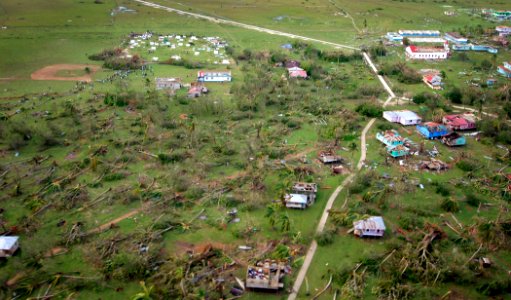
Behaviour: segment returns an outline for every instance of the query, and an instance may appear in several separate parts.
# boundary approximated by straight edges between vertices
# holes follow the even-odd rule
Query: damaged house
[[[376,138],[381,142],[387,146],[389,146],[393,147],[399,145],[403,145],[405,140],[396,130],[387,130],[387,131],[376,133]]]
[[[384,233],[386,229],[382,216],[371,216],[369,218],[353,222],[353,232],[356,236],[361,237],[383,237]]]
[[[476,129],[476,123],[475,116],[472,114],[455,114],[453,115],[447,115],[443,117],[442,121],[448,129],[453,130],[469,130]]]
[[[293,185],[291,193],[285,195],[285,202],[287,208],[295,208],[304,209],[314,204],[316,198],[317,190],[317,184],[311,183],[298,182]]]
[[[443,125],[438,123],[432,122],[427,122],[419,126],[418,124],[416,127],[418,132],[423,136],[428,139],[431,139],[440,138],[448,134],[449,132],[446,126]]]
[[[188,91],[187,96],[190,98],[195,98],[199,97],[204,94],[207,94],[209,91],[206,86],[205,86],[201,83],[196,82],[192,83],[190,88]]]
[[[403,145],[397,145],[395,146],[387,146],[387,153],[394,158],[402,157],[404,156],[408,156],[410,153],[410,149],[406,147]]]
[[[324,151],[320,151],[318,154],[318,158],[323,164],[327,164],[342,163],[343,159],[334,152],[335,151],[330,150],[326,150]]]
[[[267,260],[264,262],[259,262],[255,265],[248,266],[246,276],[246,288],[253,289],[276,291],[279,289],[284,287],[283,279],[286,273],[290,271],[290,270],[286,268],[284,264],[274,261]]]
[[[463,136],[455,132],[453,132],[449,134],[444,136],[441,138],[441,142],[448,146],[453,147],[458,146],[462,146],[466,144],[466,138]]]

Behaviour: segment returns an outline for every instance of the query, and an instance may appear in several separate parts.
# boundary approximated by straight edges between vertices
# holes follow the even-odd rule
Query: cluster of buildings
[[[481,12],[485,17],[499,21],[511,20],[511,11],[507,10],[502,10],[486,9],[482,9]]]
[[[198,37],[193,35],[189,36],[183,35],[157,35],[151,32],[147,32],[143,33],[130,33],[128,44],[129,49],[146,49],[150,53],[154,53],[159,48],[170,49],[171,51],[177,51],[180,49],[186,49],[186,52],[193,53],[194,56],[199,56],[203,53],[211,53],[215,59],[212,64],[220,64],[229,65],[230,61],[225,52],[225,48],[228,44],[218,37]],[[175,54],[170,57],[175,60],[181,60],[181,56],[176,54]],[[151,58],[155,62],[159,61],[158,55]]]
[[[409,45],[405,49],[405,54],[407,59],[416,60],[446,60],[450,55],[450,50],[457,51],[476,51],[492,53],[498,53],[498,49],[494,47],[486,45],[478,45],[469,43],[468,38],[464,37],[457,32],[447,32],[442,36],[439,30],[400,30],[397,32],[388,32],[385,37],[391,42],[403,43],[403,39],[407,38]],[[496,26],[496,32],[501,36],[507,35],[511,33],[511,27],[505,26]]]
[[[422,119],[414,112],[406,110],[400,111],[385,111],[382,116],[390,122],[397,123],[407,126],[415,124],[417,132],[425,138],[430,139],[439,139],[448,146],[461,146],[466,144],[466,140],[464,136],[457,133],[456,131],[472,130],[476,129],[476,120],[474,115],[466,113],[462,114],[447,115],[442,118],[442,123],[430,122],[422,122]],[[386,146],[387,152],[390,156],[395,158],[410,155],[410,149],[406,146],[412,142],[404,138],[395,130],[388,130],[388,131],[377,133],[376,138]]]
[[[164,90],[173,93],[183,87],[188,87],[188,97],[193,98],[200,97],[200,96],[209,92],[208,88],[203,84],[206,82],[229,82],[232,80],[232,76],[231,71],[199,71],[197,75],[197,81],[190,84],[183,84],[181,78],[155,78],[155,86],[156,90]]]

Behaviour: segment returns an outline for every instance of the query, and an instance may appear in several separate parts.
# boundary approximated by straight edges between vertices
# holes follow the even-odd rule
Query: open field
[[[390,109],[412,109],[428,120],[457,111],[445,94],[454,86],[463,91],[462,105],[497,114],[499,118],[480,114],[481,135],[468,137],[466,147],[450,149],[436,140],[424,140],[414,128],[388,124],[379,116],[388,94],[357,51],[336,49],[325,43],[312,43],[155,9],[130,0],[75,1],[11,0],[0,2],[0,55],[0,86],[0,229],[5,233],[20,235],[21,252],[0,262],[0,298],[109,299],[214,299],[235,297],[236,277],[244,279],[247,266],[261,259],[283,260],[293,271],[284,279],[285,287],[274,294],[246,291],[240,299],[286,299],[313,239],[319,245],[297,297],[306,300],[321,292],[331,277],[331,285],[317,299],[419,299],[511,299],[508,273],[511,269],[508,171],[511,136],[507,124],[510,114],[508,81],[496,75],[495,66],[511,58],[509,50],[502,46],[498,55],[471,53],[461,59],[457,54],[445,62],[405,62],[402,47],[386,47],[386,56],[372,56],[379,71],[389,65],[402,63],[414,70],[437,68],[445,72],[445,90],[433,94],[423,83],[403,83],[397,75],[385,76],[395,94],[410,98],[428,91],[432,96],[423,102],[392,99]],[[509,8],[507,3],[367,0],[249,1],[152,1],[177,9],[358,48],[378,49],[378,39],[388,31],[403,29],[457,30],[468,24],[491,28],[496,24],[470,14],[472,8]],[[232,71],[233,82],[206,83],[209,93],[198,98],[187,98],[187,87],[173,92],[155,90],[155,77],[179,77],[185,85],[195,82],[200,69]],[[420,155],[390,160],[375,134],[391,127],[423,148]],[[316,182],[319,186],[315,204],[304,210],[287,210],[282,204],[293,182]],[[350,231],[353,221],[371,215],[383,215],[387,226],[383,239],[357,239]],[[329,148],[342,157],[345,173],[336,175],[316,158],[319,152]],[[416,167],[435,147],[450,169],[441,172],[422,170]],[[337,196],[322,234],[315,231],[331,193],[351,175],[354,179]],[[299,61],[310,77],[306,80],[291,79],[283,65],[292,60]],[[156,36],[133,47],[133,33],[153,32]],[[498,78],[495,89],[473,85],[475,78],[483,81],[488,77]],[[204,37],[217,37],[228,45],[214,49]],[[493,266],[484,269],[474,258],[489,257]],[[375,116],[376,120],[363,137],[362,130]],[[445,9],[458,12],[454,17],[443,15]],[[180,64],[170,58],[177,55],[187,63]],[[187,37],[181,46],[175,35]],[[367,155],[356,170],[362,152]],[[280,48],[288,42],[294,49]],[[358,142],[365,137],[366,149]],[[159,42],[158,33],[167,36]]]

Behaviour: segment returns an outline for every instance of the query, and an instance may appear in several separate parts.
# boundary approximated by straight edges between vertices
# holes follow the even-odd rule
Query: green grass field
[[[111,299],[131,299],[143,290],[139,281],[155,288],[147,299],[218,299],[233,286],[233,275],[243,279],[247,264],[258,258],[287,258],[294,271],[285,280],[286,288],[275,294],[247,292],[242,299],[285,299],[295,278],[329,196],[348,175],[337,175],[317,161],[317,152],[332,146],[345,160],[345,168],[353,173],[360,156],[359,134],[369,119],[353,111],[362,103],[386,99],[378,81],[357,55],[344,62],[323,60],[319,51],[334,51],[323,44],[283,51],[281,44],[297,42],[284,37],[214,23],[150,8],[129,0],[21,0],[0,2],[0,49],[0,92],[0,222],[21,237],[21,251],[0,264],[0,298]],[[386,160],[382,146],[374,135],[388,124],[379,118],[367,135],[367,162],[353,183],[338,195],[332,214],[383,215],[388,228],[383,239],[358,239],[348,232],[351,223],[340,225],[330,217],[326,228],[333,232],[331,243],[320,246],[307,275],[307,286],[303,284],[298,297],[306,300],[320,291],[333,274],[333,286],[318,299],[330,299],[337,291],[337,299],[388,299],[382,287],[403,288],[389,281],[402,249],[415,246],[434,223],[445,235],[430,251],[442,268],[436,281],[423,282],[420,271],[402,271],[400,281],[413,291],[401,299],[463,299],[509,299],[509,241],[504,229],[497,227],[502,243],[480,234],[477,226],[508,219],[505,175],[509,160],[504,149],[496,147],[491,139],[469,137],[465,148],[451,149],[437,141],[423,141],[425,149],[439,148],[439,159],[451,165],[445,172],[417,171],[414,165],[425,156],[407,158],[405,167],[396,160]],[[484,1],[457,2],[368,0],[242,1],[153,1],[161,5],[352,46],[373,46],[384,33],[404,29],[456,30],[468,24],[491,28],[496,24],[469,13],[472,8],[509,8],[507,4]],[[198,56],[193,48],[207,47],[204,43],[172,50],[161,46],[152,54],[146,45],[128,51],[150,61],[154,55],[162,62],[175,54],[209,69],[230,68],[234,82],[207,84],[209,95],[188,100],[185,88],[172,95],[154,90],[154,77],[180,77],[185,84],[195,81],[198,69],[151,62],[148,73],[138,70],[125,75],[103,67],[89,84],[61,81],[32,81],[29,76],[35,71],[51,64],[103,64],[87,58],[106,49],[127,46],[129,33],[147,31],[156,33],[220,37],[233,49],[229,67],[213,63],[221,57],[202,50]],[[455,57],[445,62],[406,62],[411,69],[438,68],[446,73],[446,90],[453,86],[468,88],[467,81],[495,76],[495,65],[511,58],[508,50],[502,48],[498,55],[469,52],[467,61]],[[316,203],[305,211],[280,208],[279,199],[294,181],[317,182],[320,186]],[[288,80],[284,68],[274,66],[280,56],[301,61],[312,77],[307,81]],[[394,75],[387,78],[398,95],[412,96],[430,90],[423,84],[401,84]],[[493,267],[480,271],[474,262],[460,268],[481,243],[481,254],[492,258]],[[401,103],[388,109],[412,109],[429,118],[438,108],[428,104]],[[387,56],[376,58],[379,66],[405,61],[402,47],[391,47]],[[358,271],[367,270],[361,290],[349,286],[350,273],[361,262]],[[413,129],[393,125],[395,129],[418,144],[424,140]],[[446,198],[457,202],[459,210],[447,213],[442,205]],[[467,203],[467,191],[482,199],[480,207]],[[58,71],[57,76],[82,76],[86,70]],[[473,70],[485,60],[492,62],[492,70]],[[239,222],[231,222],[227,212],[237,207]],[[207,257],[194,261],[209,244],[214,248]],[[472,162],[473,170],[461,170],[458,161]],[[490,111],[501,112],[500,102],[486,104]],[[136,12],[110,14],[121,5]],[[219,273],[218,268],[235,261],[235,266]],[[445,16],[444,10],[456,10],[456,17]],[[238,250],[239,245],[251,245],[251,251]],[[62,248],[66,251],[52,256],[49,251]],[[226,281],[225,287],[216,283],[217,275]],[[507,82],[500,77],[496,92]],[[107,223],[122,218],[112,229]],[[356,186],[367,178],[369,186]],[[395,249],[396,255],[383,261]]]

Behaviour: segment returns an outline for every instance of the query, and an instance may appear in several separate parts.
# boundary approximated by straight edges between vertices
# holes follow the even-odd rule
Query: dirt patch
[[[55,256],[57,255],[66,253],[69,250],[63,247],[54,247],[45,253],[45,256],[46,258]]]
[[[54,65],[50,65],[36,71],[31,74],[31,80],[47,80],[70,81],[75,81],[92,82],[92,75],[100,69],[100,67],[95,65],[77,64],[58,64]],[[91,72],[87,73],[85,72],[85,68],[89,68]],[[83,72],[86,73],[80,76],[74,76]]]
[[[146,204],[143,204],[142,207],[138,208],[127,213],[119,217],[89,231],[88,234],[98,233],[106,230],[111,228],[117,224],[118,223],[139,213],[145,209],[150,205]]]

